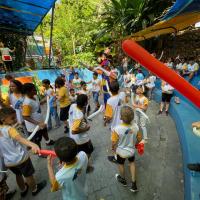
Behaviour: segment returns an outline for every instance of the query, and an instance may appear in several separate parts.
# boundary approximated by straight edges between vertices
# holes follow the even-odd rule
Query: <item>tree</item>
[[[117,40],[121,37],[127,36],[130,35],[135,32],[141,30],[147,26],[151,25],[154,21],[158,17],[162,14],[164,9],[170,5],[172,4],[172,0],[167,0],[163,2],[162,0],[154,1],[156,0],[112,0],[105,3],[105,5],[104,12],[101,14],[103,23],[103,29],[99,33],[96,38],[100,37],[106,33],[112,33],[112,34]]]
[[[80,57],[84,57],[88,58],[90,54],[94,49],[92,39],[94,34],[95,34],[99,31],[98,26],[98,11],[101,6],[101,0],[76,0],[78,1],[70,0],[64,0],[57,4],[56,3],[54,22],[53,37],[53,41],[54,49],[61,49],[64,56],[64,60],[68,63],[67,60],[71,62],[68,55],[73,55],[72,58]],[[44,35],[49,38],[50,20],[50,14],[45,19],[43,23]],[[86,56],[74,56],[77,54],[81,54],[82,52]]]

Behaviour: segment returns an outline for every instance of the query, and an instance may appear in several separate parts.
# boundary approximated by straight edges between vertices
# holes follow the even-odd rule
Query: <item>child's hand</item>
[[[34,154],[37,154],[38,153],[40,149],[38,145],[33,143],[31,146],[31,149]]]
[[[52,167],[53,165],[53,158],[50,154],[47,158],[47,165]]]

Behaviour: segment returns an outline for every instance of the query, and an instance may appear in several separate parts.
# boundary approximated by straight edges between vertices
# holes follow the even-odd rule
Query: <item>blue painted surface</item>
[[[36,76],[41,80],[45,79],[49,79],[51,83],[54,83],[56,78],[62,74],[63,72],[62,70],[56,69],[54,70],[44,70],[34,71],[18,72],[13,74],[14,77],[32,76]],[[75,72],[76,70],[79,74],[80,78],[87,82],[91,80],[92,79],[92,75],[93,73],[87,69],[76,69]],[[4,74],[0,74],[0,78],[4,78],[5,75]],[[66,70],[67,72],[67,74],[69,74],[68,72],[70,71]],[[67,79],[69,79],[69,76],[67,76]]]
[[[200,138],[193,134],[191,124],[196,121],[200,121],[200,110],[191,105],[188,101],[183,101],[185,100],[181,99],[181,104],[177,105],[172,100],[170,107],[170,113],[176,124],[177,129],[179,136],[179,137],[181,144],[183,156],[183,167],[185,179],[185,198],[186,200],[195,199],[193,200],[199,199],[200,189],[200,176],[196,174],[195,176],[192,176],[192,172],[190,172],[187,168],[187,164],[190,163],[195,163],[200,162]]]

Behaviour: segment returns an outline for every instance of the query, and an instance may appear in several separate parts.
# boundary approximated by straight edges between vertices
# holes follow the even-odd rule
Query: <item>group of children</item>
[[[165,64],[170,68],[174,69],[179,74],[184,77],[188,77],[188,81],[191,81],[192,79],[198,71],[199,69],[198,59],[193,58],[195,57],[185,58],[180,58],[179,55],[176,59],[169,58]]]
[[[4,164],[6,168],[11,170],[16,176],[16,180],[21,192],[21,197],[25,197],[30,187],[33,197],[46,186],[46,181],[36,184],[34,177],[34,169],[27,149],[24,145],[31,149],[34,153],[38,153],[41,147],[41,141],[43,137],[47,145],[54,145],[55,152],[60,162],[61,168],[55,175],[53,171],[53,159],[50,155],[48,158],[48,171],[52,191],[62,190],[63,199],[87,199],[85,188],[85,179],[86,173],[92,172],[94,168],[91,163],[91,155],[94,149],[93,145],[90,138],[90,126],[88,121],[90,96],[93,96],[95,107],[94,111],[97,111],[100,106],[99,100],[99,96],[102,90],[101,80],[98,78],[98,74],[94,71],[92,80],[87,83],[83,81],[79,78],[78,73],[76,73],[70,88],[66,86],[66,79],[63,77],[58,77],[55,81],[55,88],[51,87],[49,79],[42,80],[42,84],[44,88],[44,99],[39,100],[35,86],[31,83],[27,83],[23,85],[18,81],[14,79],[10,79],[10,86],[8,98],[0,110],[0,149],[1,157],[0,166]],[[116,179],[126,187],[126,182],[124,168],[124,163],[127,158],[130,163],[130,170],[132,178],[132,184],[130,189],[133,193],[138,191],[136,183],[134,157],[135,159],[135,145],[141,142],[142,138],[147,143],[147,138],[146,120],[139,111],[146,112],[149,103],[147,98],[143,95],[144,91],[143,87],[138,85],[136,89],[136,94],[132,106],[128,105],[129,100],[125,92],[121,91],[118,82],[115,80],[109,83],[110,98],[107,101],[104,118],[104,125],[109,124],[111,132],[112,151],[113,151],[112,161],[118,164],[119,174],[116,174]],[[56,128],[61,125],[60,121],[64,122],[65,131],[68,135],[55,141],[49,139],[48,132],[52,127],[51,117],[55,118]],[[50,115],[47,125],[44,122],[40,107],[45,101],[47,96],[49,97]],[[18,130],[14,126],[16,122],[22,126],[27,135],[31,134],[38,125],[39,129],[30,141],[21,136]],[[3,177],[0,182],[1,194],[2,199],[6,199],[6,195],[7,189],[3,189],[7,179]],[[88,91],[87,84],[92,84],[92,89]],[[58,116],[57,107],[61,110]],[[2,166],[1,170],[5,169]]]

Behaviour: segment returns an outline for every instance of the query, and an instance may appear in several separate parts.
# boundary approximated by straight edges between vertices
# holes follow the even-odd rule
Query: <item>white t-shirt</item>
[[[19,135],[19,134],[16,129],[11,127],[12,126],[0,126],[0,131],[2,135],[1,137],[0,135],[0,151],[4,159],[4,162],[7,167],[16,166],[22,163],[26,160],[27,160],[29,156],[27,150],[25,146],[24,146],[16,140],[15,139],[16,136]]]
[[[166,85],[162,86],[162,89],[163,93],[172,94],[174,89],[172,86],[167,83],[164,84]]]
[[[4,48],[0,48],[1,53],[2,57],[4,55],[10,55],[10,51],[12,51],[8,48],[6,47]]]
[[[198,63],[194,63],[193,65],[189,64],[188,67],[188,71],[191,72],[197,71],[199,67]]]
[[[83,133],[76,134],[72,134],[72,130],[73,131],[77,130],[80,126],[87,125],[87,119],[86,121],[83,113],[77,106],[77,104],[72,104],[69,111],[69,121],[70,133],[70,137],[74,139],[77,144],[80,145],[89,142],[90,138],[89,137],[88,131]]]
[[[2,59],[4,62],[7,61],[12,61],[12,57],[10,56],[10,52],[11,50],[10,49],[6,47],[7,48],[0,48]],[[5,56],[9,56],[9,60],[7,60],[6,61]]]
[[[123,76],[124,80],[124,87],[130,87],[132,83],[131,82],[131,74],[126,74]]]
[[[57,181],[59,185],[59,189],[61,189],[62,193],[62,199],[65,200],[87,200],[87,195],[86,176],[86,171],[88,163],[88,159],[86,153],[81,151],[81,152],[77,154],[77,161],[71,166],[64,165],[56,174],[56,181]]]
[[[19,97],[17,97],[14,93],[10,93],[9,95],[9,99],[12,107],[15,109],[17,118],[17,122],[20,124],[24,123],[23,122],[22,110],[22,106],[24,99],[24,97],[23,96]]]
[[[100,90],[100,86],[101,80],[97,79],[93,79],[92,82],[92,92],[99,92]]]
[[[82,80],[79,78],[78,79],[74,78],[72,82],[72,84],[76,87],[74,89],[77,91],[81,89],[80,86],[80,84]]]
[[[176,69],[178,70],[182,70],[182,63],[180,63],[176,65]]]
[[[136,123],[135,123],[131,125],[127,125],[123,123],[120,124],[114,128],[112,134],[116,134],[118,139],[118,143],[117,147],[116,152],[120,157],[124,158],[128,158],[133,156],[135,152],[135,144],[137,139],[136,138],[137,134],[139,130],[139,129]]]
[[[50,98],[53,96],[54,92],[52,88],[48,88],[50,89],[44,91],[44,95],[49,97]]]
[[[121,92],[117,95],[113,96],[108,99],[106,106],[105,116],[107,116],[111,118],[112,118],[111,125],[110,123],[111,129],[112,131],[114,127],[118,125],[122,122],[120,118],[120,113],[121,107],[125,102],[125,98],[126,96],[124,92]]]
[[[38,98],[37,96],[33,97],[35,98],[35,100],[31,99],[26,96],[23,102],[22,111],[22,115],[24,116],[28,116],[35,120],[39,122],[43,122],[43,118],[40,107],[40,103]],[[29,132],[33,132],[34,128],[35,130],[36,125],[32,123],[25,120],[25,124],[28,131]]]
[[[151,76],[147,79],[149,79],[149,83],[148,83],[145,85],[149,88],[154,88],[155,86],[156,76]]]
[[[73,96],[69,95],[71,96],[69,96],[71,103],[75,103],[77,99],[77,95]]]
[[[173,68],[173,64],[174,66],[173,62],[169,62],[165,64],[170,68]]]

